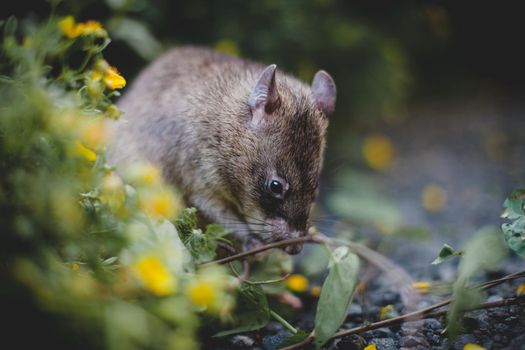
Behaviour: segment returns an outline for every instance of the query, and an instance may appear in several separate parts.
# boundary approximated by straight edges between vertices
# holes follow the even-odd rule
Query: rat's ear
[[[264,69],[251,93],[249,100],[249,103],[252,114],[252,124],[257,125],[269,114],[273,112],[280,104],[280,99],[275,81],[276,65],[272,64]]]
[[[335,83],[331,76],[327,72],[320,70],[314,76],[311,88],[314,99],[317,105],[327,116],[333,113],[335,108],[336,96],[336,88]]]

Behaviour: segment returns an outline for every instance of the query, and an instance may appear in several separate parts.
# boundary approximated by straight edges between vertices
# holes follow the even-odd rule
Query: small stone
[[[428,341],[430,346],[440,346],[442,343],[442,337],[436,334],[431,334],[433,335],[429,335],[427,338]]]
[[[441,331],[443,328],[442,324],[436,319],[427,319],[425,322],[425,327],[427,327],[433,331]]]
[[[453,349],[459,349],[457,350],[463,349],[464,346],[469,343],[478,344],[479,342],[477,338],[470,334],[463,334],[458,337],[456,341],[453,345]]]
[[[409,336],[405,336],[400,339],[400,344],[401,346],[410,348],[414,347],[418,345],[422,345],[422,343],[423,341],[417,337],[413,335],[407,335]]]
[[[284,327],[278,322],[272,322],[274,321],[270,322],[266,325],[265,330],[266,330],[270,333],[276,333],[284,329]]]
[[[356,303],[352,303],[349,308],[348,311],[348,317],[359,316],[363,315],[362,314],[362,309],[361,305]]]
[[[389,291],[385,291],[387,292],[382,293],[382,304],[384,305],[395,304],[399,302],[400,301],[400,297],[398,293],[393,292]]]
[[[463,318],[463,325],[466,329],[471,331],[479,328],[480,324],[477,318],[470,316],[466,316],[464,317]]]
[[[339,350],[361,350],[365,347],[367,343],[364,338],[358,335],[355,334],[350,336],[344,337],[338,342],[337,341],[336,348]]]
[[[278,349],[281,342],[289,336],[282,334],[279,334],[275,335],[267,336],[263,337],[262,344],[264,349],[271,350]]]
[[[378,329],[368,332],[371,337],[374,338],[390,338],[394,337],[394,335],[393,331],[388,328],[382,328]]]
[[[502,300],[502,297],[499,295],[493,295],[487,298],[487,302],[493,302]]]
[[[373,338],[367,343],[370,344],[375,344],[377,349],[380,350],[396,350],[397,348],[394,340],[390,338]]]
[[[244,335],[234,335],[229,339],[229,343],[236,349],[252,349],[255,343],[255,340],[248,336]]]
[[[509,326],[503,323],[495,323],[493,326],[494,331],[500,334],[505,333],[509,328]]]

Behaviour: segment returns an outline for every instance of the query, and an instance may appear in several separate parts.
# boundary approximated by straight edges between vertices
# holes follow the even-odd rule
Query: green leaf
[[[290,255],[287,254],[281,250],[272,250],[265,258],[265,259],[259,262],[254,262],[251,266],[250,281],[256,282],[273,280],[277,280],[289,273],[293,272],[293,261]],[[266,293],[278,294],[286,290],[284,281],[278,283],[262,284],[261,286]]]
[[[506,199],[503,205],[504,211],[501,217],[515,221],[503,224],[501,228],[508,246],[517,253],[520,257],[525,258],[525,214],[524,210],[525,200],[525,189],[517,189]]]
[[[525,189],[518,189],[513,191],[509,197],[507,198],[503,204],[504,210],[503,215],[502,213],[501,218],[516,219],[525,215],[524,207],[525,201]]]
[[[296,344],[301,342],[306,339],[309,335],[309,333],[303,330],[299,329],[297,333],[291,336],[284,339],[283,340],[278,346],[278,348],[282,348]]]
[[[243,285],[240,289],[234,314],[234,318],[236,327],[232,329],[220,332],[214,335],[215,337],[219,337],[237,333],[246,332],[259,329],[265,326],[270,321],[270,311],[267,299],[261,287],[257,285]]]
[[[14,16],[10,16],[4,24],[4,34],[6,37],[9,36],[14,36],[16,32],[17,28],[18,25],[17,20]]]
[[[439,253],[438,257],[431,264],[436,265],[452,259],[453,258],[457,256],[461,256],[462,255],[462,251],[457,251],[453,248],[447,244],[444,244],[442,248]]]
[[[357,256],[351,253],[347,247],[339,247],[333,251],[329,273],[323,285],[317,307],[315,323],[315,330],[316,338],[315,343],[317,350],[338,330],[344,321],[357,281],[357,275],[359,267],[359,260]]]
[[[196,264],[207,262],[213,260],[216,254],[217,244],[217,239],[223,236],[227,233],[220,225],[212,224],[206,226],[206,230],[203,234],[202,230],[197,227],[197,212],[195,208],[187,208],[176,221],[176,225],[182,240],[187,249],[189,250]]]
[[[451,344],[461,330],[461,318],[464,313],[475,308],[483,299],[483,294],[480,290],[473,287],[471,282],[472,278],[483,271],[488,271],[496,269],[499,263],[505,256],[505,247],[496,229],[492,227],[487,227],[477,232],[474,236],[467,244],[458,268],[458,276],[453,288],[453,301],[447,313],[447,334]]]
[[[506,242],[510,248],[514,251],[521,257],[525,259],[525,232],[524,228],[525,224],[525,218],[523,217],[510,224],[503,224],[502,228]]]
[[[185,240],[187,236],[191,235],[192,231],[197,228],[197,208],[186,208],[175,222],[175,225],[183,241]]]

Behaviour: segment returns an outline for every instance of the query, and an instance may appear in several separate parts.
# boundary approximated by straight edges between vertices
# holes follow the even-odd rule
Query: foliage
[[[233,307],[236,284],[222,267],[196,268],[196,262],[209,260],[223,231],[213,227],[207,228],[207,239],[196,241],[192,218],[184,215],[178,221],[180,227],[192,227],[192,233],[183,242],[176,227],[170,220],[178,216],[182,207],[178,194],[162,180],[157,169],[147,164],[138,164],[122,176],[104,159],[109,119],[118,119],[120,112],[111,100],[125,84],[125,79],[105,61],[102,52],[111,40],[100,23],[92,21],[78,23],[71,16],[59,20],[52,18],[43,25],[18,25],[13,18],[3,24],[5,36],[2,42],[2,78],[0,84],[0,129],[1,155],[0,200],[2,232],[0,238],[2,264],[8,267],[2,280],[2,304],[10,317],[26,319],[27,325],[13,325],[9,337],[24,334],[24,328],[31,327],[42,337],[42,342],[62,347],[126,349],[143,348],[195,349],[199,314],[207,313],[224,319]]]
[[[481,272],[495,270],[504,257],[506,252],[505,247],[496,229],[492,227],[486,227],[477,232],[474,236],[467,244],[462,255],[458,269],[458,276],[453,287],[453,301],[447,313],[447,334],[451,343],[461,331],[461,317],[465,312],[473,309],[484,300],[484,293],[473,285],[473,278]]]
[[[236,313],[234,322],[235,328],[219,332],[214,336],[222,336],[259,329],[265,326],[270,321],[270,310],[266,296],[261,286],[255,285],[245,285],[240,288]]]
[[[320,349],[323,344],[337,331],[344,321],[349,306],[357,283],[357,275],[359,267],[359,260],[356,255],[352,254],[347,247],[342,246],[333,251],[329,273],[323,285],[318,303],[315,322],[316,348]]]
[[[520,257],[525,258],[525,213],[524,209],[525,203],[525,189],[517,189],[506,199],[503,205],[504,211],[501,217],[513,221],[510,223],[505,223],[501,226],[507,243],[511,249],[517,253]]]
[[[453,258],[457,256],[461,256],[463,254],[461,251],[457,251],[449,245],[448,244],[444,244],[438,255],[438,257],[431,263],[434,265],[440,264]]]

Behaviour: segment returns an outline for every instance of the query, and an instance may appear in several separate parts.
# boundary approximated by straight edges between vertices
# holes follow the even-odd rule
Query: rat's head
[[[335,83],[328,73],[320,71],[315,75],[311,87],[305,85],[292,78],[276,76],[276,65],[271,65],[262,72],[249,97],[249,132],[253,141],[253,148],[250,152],[249,176],[244,185],[242,209],[251,231],[264,241],[268,242],[301,237],[307,233],[310,208],[315,198],[317,192],[325,142],[325,133],[328,123],[328,117],[333,112],[336,96]],[[285,251],[290,254],[296,254],[301,251],[302,245],[286,246]]]

